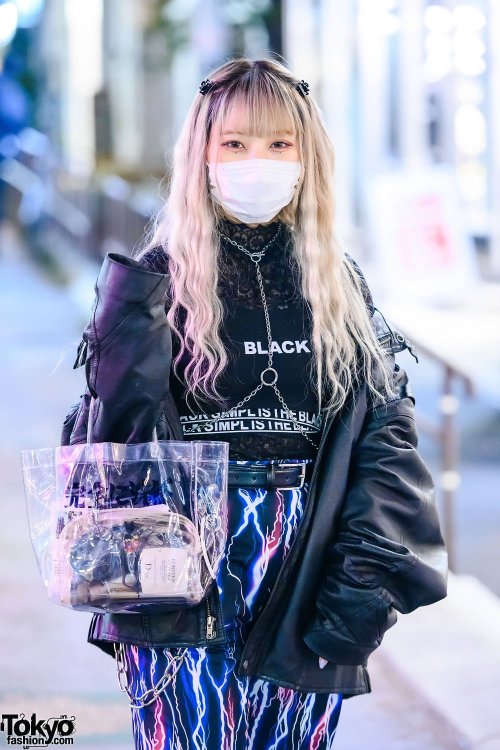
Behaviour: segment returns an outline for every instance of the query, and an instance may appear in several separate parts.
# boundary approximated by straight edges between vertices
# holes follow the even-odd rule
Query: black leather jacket
[[[373,323],[392,363],[400,396],[377,408],[371,404],[365,384],[353,393],[340,413],[326,419],[301,525],[267,602],[253,626],[236,669],[238,675],[253,675],[299,691],[342,692],[347,697],[372,691],[366,661],[381,642],[386,630],[396,624],[397,612],[406,613],[444,598],[447,593],[447,555],[436,510],[433,480],[418,451],[413,399],[405,371],[395,361],[395,353],[410,346],[403,336],[391,330],[374,307],[364,282]],[[95,303],[79,349],[75,367],[85,363],[87,387],[64,421],[60,444],[85,443],[90,392],[97,398],[92,441],[138,442],[151,440],[154,425],[159,439],[183,439],[179,417],[168,387],[172,339],[164,307],[169,276],[148,271],[139,262],[117,254],[107,254],[97,279]],[[218,588],[214,581],[206,599],[195,607],[159,614],[94,614],[87,640],[114,656],[113,641],[164,647],[208,647],[225,642]],[[215,634],[207,633],[207,616],[216,616]],[[325,668],[319,669],[318,654],[329,661]]]

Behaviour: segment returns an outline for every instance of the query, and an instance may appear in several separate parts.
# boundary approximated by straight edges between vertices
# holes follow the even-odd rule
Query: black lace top
[[[202,410],[189,398],[182,374],[185,364],[182,360],[171,380],[172,392],[180,414],[186,439],[226,440],[230,443],[230,458],[303,458],[316,456],[323,419],[317,408],[317,401],[312,386],[313,355],[310,341],[311,317],[309,308],[300,291],[300,272],[292,254],[293,238],[291,229],[281,221],[252,228],[245,224],[220,221],[220,240],[218,294],[226,310],[220,334],[229,357],[229,363],[220,380],[219,389],[228,402],[222,411],[231,410],[260,383],[260,373],[267,365],[268,340],[263,307],[254,262],[240,249],[231,244],[231,239],[252,252],[266,248],[260,267],[269,312],[273,345],[273,366],[278,372],[277,385],[296,422],[290,419],[272,387],[263,387],[235,412],[215,420],[221,409],[216,403],[199,399]],[[139,259],[146,267],[161,273],[168,273],[167,257],[161,247],[150,250]],[[179,341],[173,336],[173,358],[179,351]],[[298,421],[309,440],[299,431]]]

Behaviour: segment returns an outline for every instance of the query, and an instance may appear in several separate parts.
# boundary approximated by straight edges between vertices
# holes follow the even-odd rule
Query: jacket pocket
[[[329,613],[328,618],[318,610],[306,632],[304,638],[306,645],[316,653],[331,662],[342,665],[366,665],[368,657],[380,644],[387,629],[396,623],[397,615],[393,607],[389,605],[383,593],[378,591],[373,591],[373,599],[364,607],[352,612],[352,617],[347,620],[334,613]]]
[[[383,589],[380,594],[380,598],[381,602],[377,609],[378,634],[379,645],[382,640],[387,630],[397,623],[398,617],[396,609],[392,605],[388,595]]]

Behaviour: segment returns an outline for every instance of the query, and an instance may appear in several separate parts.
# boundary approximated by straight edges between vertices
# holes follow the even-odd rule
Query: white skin
[[[221,135],[213,129],[207,146],[206,161],[223,163],[251,159],[268,159],[294,162],[299,161],[297,145],[297,140],[293,134],[288,131],[269,133],[262,137],[252,136],[244,133],[244,129],[246,118],[240,107],[236,105],[224,122]],[[240,223],[236,217],[224,210],[228,219],[236,223]],[[251,227],[270,224],[275,220],[271,219],[270,221],[247,225]]]

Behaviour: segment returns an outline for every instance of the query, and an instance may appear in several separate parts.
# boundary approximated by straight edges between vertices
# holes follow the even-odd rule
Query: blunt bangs
[[[271,134],[289,132],[294,136],[301,138],[303,130],[297,111],[297,105],[291,93],[287,91],[287,84],[262,76],[258,78],[254,76],[248,83],[243,79],[221,91],[219,96],[214,98],[211,125],[219,135],[224,131],[225,125],[235,110],[239,110],[242,116],[243,122],[239,121],[239,130],[252,137],[265,137]]]

